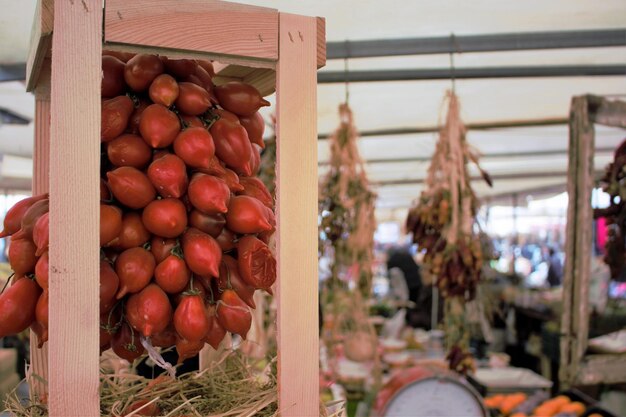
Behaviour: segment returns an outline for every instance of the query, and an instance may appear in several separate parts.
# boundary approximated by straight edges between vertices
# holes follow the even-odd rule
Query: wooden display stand
[[[48,384],[34,382],[33,393],[47,395],[50,416],[99,416],[99,230],[100,90],[102,49],[152,53],[176,57],[213,59],[226,65],[217,67],[216,83],[237,79],[253,84],[265,95],[277,91],[277,245],[278,273],[277,290],[278,320],[277,324],[279,408],[282,416],[319,416],[318,378],[317,177],[316,70],[325,64],[325,31],[323,19],[280,13],[273,9],[249,6],[213,0],[106,0],[104,9],[102,0],[39,0],[33,30],[27,69],[27,87],[36,94],[36,115],[33,193],[50,192],[50,267],[49,342],[42,350],[32,349],[32,372],[47,378]]]
[[[559,377],[563,386],[626,382],[626,355],[586,355],[589,327],[589,289],[591,269],[593,211],[591,205],[591,193],[595,182],[593,165],[595,140],[594,135],[594,124],[626,128],[626,103],[618,101],[611,101],[601,97],[588,95],[573,98],[570,111],[570,128],[568,182],[569,201],[567,219],[565,261],[563,285],[563,314],[561,326],[560,368]]]

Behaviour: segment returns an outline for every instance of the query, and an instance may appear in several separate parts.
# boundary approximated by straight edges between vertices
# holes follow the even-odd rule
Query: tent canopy
[[[626,75],[596,76],[456,80],[454,85],[462,107],[462,116],[466,124],[523,121],[556,120],[557,125],[481,130],[470,130],[468,140],[483,154],[482,165],[494,178],[494,187],[490,189],[476,180],[478,195],[508,202],[512,193],[562,191],[566,180],[568,134],[566,121],[572,96],[590,93],[626,98]],[[626,29],[626,3],[622,0],[607,0],[600,3],[583,0],[478,1],[442,0],[413,1],[331,0],[304,1],[274,0],[240,0],[244,3],[276,8],[281,11],[325,17],[328,42],[463,35],[577,30]],[[452,80],[396,81],[320,84],[318,88],[318,128],[321,135],[330,134],[338,125],[338,105],[345,100],[347,90],[358,130],[365,132],[404,128],[425,128],[439,125],[444,115],[442,105],[445,92],[452,87]],[[322,72],[403,69],[453,68],[529,67],[562,65],[626,65],[626,38],[621,46],[589,48],[463,53],[431,55],[402,56],[329,60]],[[437,133],[410,133],[399,135],[374,135],[361,138],[359,146],[367,163],[368,174],[378,193],[378,218],[399,217],[419,193],[437,137]],[[13,177],[17,186],[23,187],[32,163],[33,125],[0,124],[0,185],[9,186]],[[17,2],[1,0],[3,13],[0,17],[0,66],[25,62],[35,2]],[[33,119],[33,99],[20,82],[2,82],[0,86],[0,110],[6,109],[29,120]],[[597,127],[596,169],[601,170],[611,160],[611,152],[626,136],[625,130]],[[320,140],[318,148],[321,176],[327,171],[328,140]]]

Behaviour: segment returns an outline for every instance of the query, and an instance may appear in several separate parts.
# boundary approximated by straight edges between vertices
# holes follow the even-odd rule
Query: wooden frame
[[[567,187],[569,199],[566,234],[566,258],[563,283],[563,295],[564,299],[561,329],[560,364],[559,377],[563,386],[626,382],[626,355],[586,355],[589,327],[589,289],[591,268],[593,211],[591,205],[591,192],[595,181],[593,164],[595,139],[594,134],[594,124],[599,124],[626,128],[626,102],[611,101],[601,97],[587,95],[573,98],[570,113],[570,127],[568,181]]]
[[[136,51],[218,60],[216,83],[237,79],[253,84],[265,95],[277,91],[277,167],[278,351],[279,409],[282,416],[319,416],[317,314],[317,169],[316,70],[325,64],[325,19],[280,13],[276,10],[211,0],[107,0],[103,9],[103,0],[58,1],[39,0],[33,28],[27,71],[27,88],[36,94],[36,118],[33,193],[50,192],[50,341],[41,351],[32,346],[31,371],[48,379],[48,385],[34,382],[32,392],[48,398],[49,416],[70,416],[80,410],[82,416],[99,416],[98,291],[98,208],[101,50]]]

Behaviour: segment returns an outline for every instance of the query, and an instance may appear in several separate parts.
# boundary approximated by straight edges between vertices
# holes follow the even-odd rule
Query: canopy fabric
[[[622,0],[605,0],[599,3],[585,0],[474,1],[448,0],[389,0],[384,2],[369,0],[241,0],[238,2],[275,8],[287,12],[326,17],[327,41],[406,38],[480,34],[622,28],[626,28],[626,3]],[[494,178],[494,187],[490,189],[480,181],[475,182],[478,195],[509,204],[513,193],[562,191],[566,182],[568,132],[567,125],[563,125],[469,131],[468,140],[484,154],[482,165]],[[626,76],[603,76],[599,77],[571,77],[458,80],[453,83],[462,107],[462,116],[465,124],[553,119],[567,120],[572,96],[590,93],[626,99]],[[318,86],[318,129],[321,134],[331,133],[338,125],[338,105],[345,100],[347,89],[357,128],[364,132],[389,129],[434,127],[443,120],[442,103],[446,91],[454,86],[451,80],[410,81],[322,84]],[[379,196],[377,206],[379,219],[400,218],[419,193],[437,137],[436,133],[369,136],[360,139],[359,146],[369,174]],[[429,55],[341,60],[330,60],[322,71],[447,68],[453,64],[455,68],[515,66],[626,64],[626,39],[623,47],[616,47],[454,54],[452,63],[450,55]],[[33,125],[4,124],[0,123],[0,185],[22,187],[32,162]],[[25,63],[35,2],[0,1],[0,64]],[[0,107],[30,120],[34,120],[34,100],[21,82],[0,82]],[[625,130],[597,127],[595,165],[600,171],[611,159],[611,150],[626,137]],[[318,146],[319,174],[324,175],[329,155],[328,140],[320,140]]]

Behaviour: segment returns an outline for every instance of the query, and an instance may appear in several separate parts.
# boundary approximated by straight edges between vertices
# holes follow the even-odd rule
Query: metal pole
[[[601,47],[626,45],[626,29],[609,29],[603,30],[563,31],[493,34],[461,36],[455,35],[452,42],[452,36],[425,38],[369,40],[342,42],[327,42],[327,59],[336,59],[431,54],[503,51]]]
[[[318,83],[322,84],[329,83],[363,82],[402,81],[436,80],[463,79],[506,78],[562,77],[571,76],[617,76],[626,75],[626,64],[607,64],[602,65],[536,66],[502,67],[456,68],[413,69],[351,71],[347,73],[343,71],[323,71],[318,73]]]

